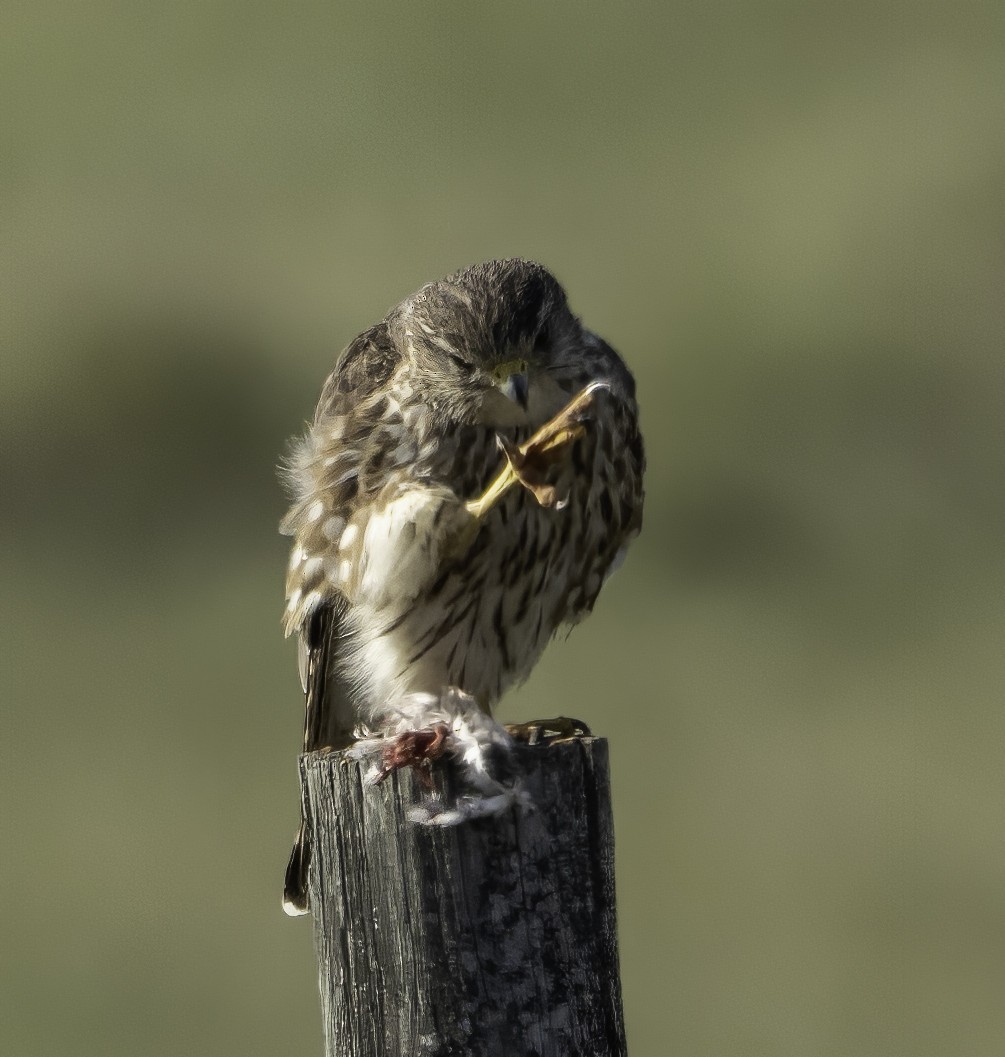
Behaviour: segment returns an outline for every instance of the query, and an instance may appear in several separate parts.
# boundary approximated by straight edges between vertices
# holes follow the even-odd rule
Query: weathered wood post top
[[[408,808],[426,794],[414,772],[401,769],[377,786],[364,780],[365,767],[337,753],[302,756],[301,774],[314,850],[309,877],[327,1057],[623,1057],[625,1050],[616,932],[613,848],[607,741],[582,737],[538,746],[518,745],[517,756],[532,807],[443,828],[419,825],[405,818]]]

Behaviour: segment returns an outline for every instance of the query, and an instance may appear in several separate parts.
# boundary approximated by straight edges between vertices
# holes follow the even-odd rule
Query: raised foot
[[[553,485],[548,482],[549,470],[563,459],[574,442],[586,434],[586,425],[597,391],[609,389],[606,383],[596,382],[583,389],[554,417],[537,430],[531,438],[520,446],[498,435],[497,442],[506,459],[506,463],[482,495],[468,502],[465,507],[479,521],[518,483],[531,492],[541,506],[558,509],[565,505],[567,498],[559,495]]]
[[[505,725],[506,731],[517,741],[532,745],[550,744],[569,741],[579,737],[591,737],[590,728],[582,721],[568,717],[557,717],[552,719],[531,721],[523,723]]]

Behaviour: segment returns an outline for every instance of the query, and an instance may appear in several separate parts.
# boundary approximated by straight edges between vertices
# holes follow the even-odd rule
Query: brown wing
[[[283,618],[287,634],[298,633],[301,673],[305,695],[303,752],[348,745],[357,718],[351,695],[338,670],[345,600],[324,575],[326,559],[361,500],[359,476],[367,461],[365,442],[381,412],[381,392],[400,359],[383,323],[358,336],[340,356],[322,391],[312,427],[293,449],[283,471],[294,500],[280,530],[296,538],[287,579],[287,608]],[[307,881],[311,852],[304,800],[301,802],[301,822],[286,871],[283,904],[288,914],[303,914],[308,910]]]
[[[384,387],[401,360],[401,352],[392,340],[385,320],[357,336],[339,356],[332,372],[324,383],[315,414],[315,424],[331,416],[344,414]]]

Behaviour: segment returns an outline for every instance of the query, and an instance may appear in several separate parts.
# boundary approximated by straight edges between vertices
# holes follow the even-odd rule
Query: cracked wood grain
[[[625,1051],[615,920],[613,846],[607,744],[602,738],[579,738],[568,742],[518,747],[518,759],[536,809],[474,820],[446,829],[419,826],[405,819],[406,809],[425,795],[411,771],[397,771],[379,786],[363,783],[360,766],[338,753],[305,755],[300,761],[315,849],[309,879],[327,1057],[623,1057]]]

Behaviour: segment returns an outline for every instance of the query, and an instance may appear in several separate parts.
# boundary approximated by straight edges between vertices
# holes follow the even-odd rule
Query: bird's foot
[[[311,749],[304,749],[305,754],[309,751],[323,757],[329,755],[346,747],[346,744],[328,744]]]
[[[565,742],[580,737],[591,737],[591,731],[585,723],[577,719],[566,717],[557,717],[552,719],[531,721],[517,724],[506,724],[505,729],[515,740],[532,746]]]
[[[441,758],[447,750],[446,745],[449,732],[446,724],[438,723],[427,729],[405,731],[390,739],[382,746],[380,768],[374,784],[382,783],[392,771],[408,766],[413,769],[424,788],[430,791],[433,789],[432,768],[433,762]]]
[[[506,463],[482,495],[466,504],[467,510],[479,520],[517,483],[531,492],[542,507],[561,509],[567,501],[548,480],[551,469],[565,458],[571,445],[586,434],[586,426],[597,392],[608,388],[607,383],[597,382],[586,387],[555,416],[536,431],[530,439],[520,446],[501,436],[497,436],[497,442],[506,459]]]
[[[383,781],[391,771],[412,766],[426,790],[431,790],[434,765],[443,757],[451,762],[459,789],[447,799],[432,794],[408,810],[409,819],[424,825],[449,826],[474,818],[498,814],[513,806],[527,806],[528,800],[513,761],[514,740],[507,730],[485,713],[474,698],[456,688],[446,688],[440,695],[412,693],[398,707],[383,717],[383,736],[359,741],[345,753],[351,759],[376,759],[366,778],[375,785]]]

